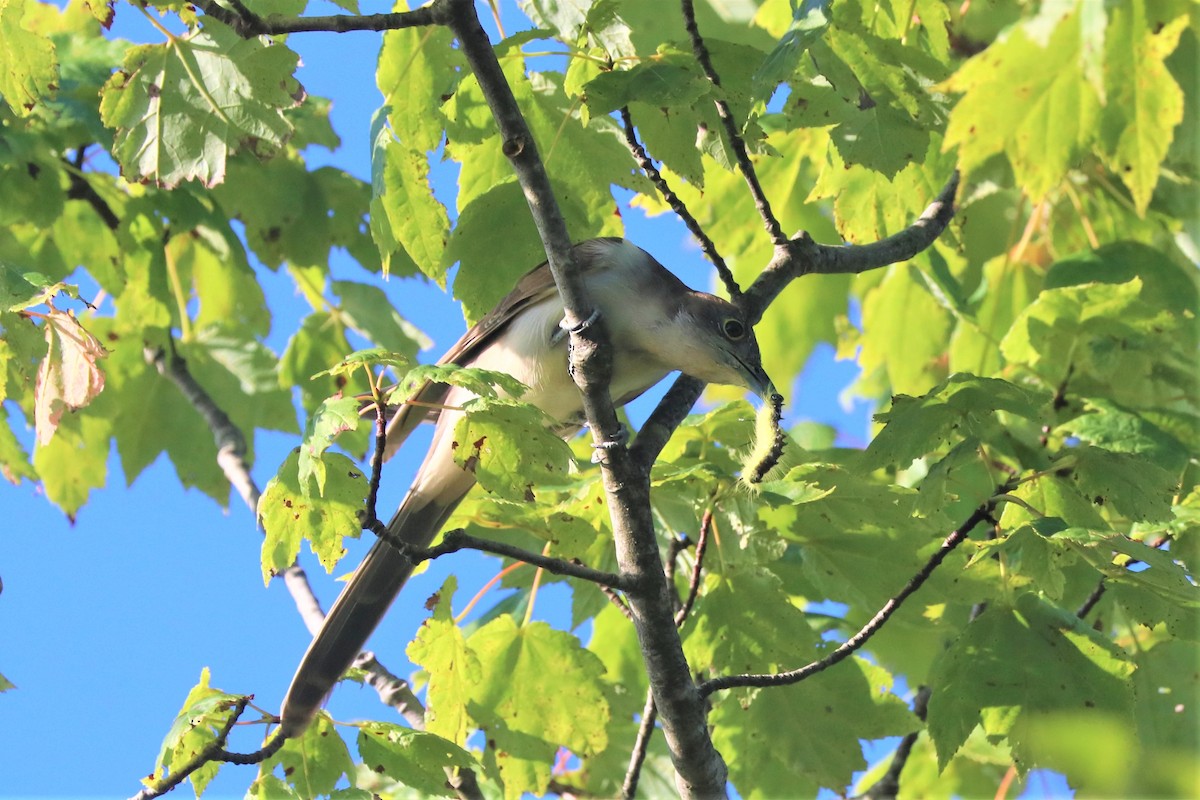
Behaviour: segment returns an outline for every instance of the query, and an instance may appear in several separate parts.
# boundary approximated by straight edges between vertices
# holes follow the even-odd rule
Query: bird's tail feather
[[[412,573],[413,565],[395,548],[380,539],[374,544],[341,593],[301,661],[282,706],[281,726],[287,736],[297,735],[305,729],[336,683],[350,666]],[[417,548],[427,547],[465,494],[465,490],[455,498],[428,499],[411,492],[387,526],[393,535]]]

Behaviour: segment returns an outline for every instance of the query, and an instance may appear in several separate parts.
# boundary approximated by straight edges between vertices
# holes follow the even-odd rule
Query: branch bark
[[[449,24],[465,53],[500,130],[503,152],[509,157],[527,199],[565,307],[566,324],[570,327],[572,372],[583,398],[584,410],[600,459],[613,529],[619,568],[630,584],[626,593],[666,740],[677,774],[677,786],[684,797],[726,797],[727,768],[709,737],[704,706],[689,671],[674,620],[672,597],[666,582],[651,515],[648,471],[639,467],[621,442],[619,424],[608,393],[613,358],[601,325],[592,324],[593,310],[571,257],[570,240],[533,139],[469,0],[449,0]]]
[[[904,587],[884,604],[871,620],[827,657],[793,670],[769,674],[743,674],[719,677],[700,683],[700,693],[706,697],[717,691],[737,687],[763,687],[795,684],[840,662],[865,645],[907,598],[921,587],[944,560],[967,536],[971,530],[981,523],[992,519],[998,497],[994,496],[974,510],[960,526],[946,537],[939,548],[921,569],[907,581]],[[1012,488],[1007,485],[998,489],[997,496]]]

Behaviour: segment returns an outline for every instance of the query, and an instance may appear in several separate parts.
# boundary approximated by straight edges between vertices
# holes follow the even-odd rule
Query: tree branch
[[[677,786],[684,797],[725,795],[727,770],[708,733],[704,707],[691,676],[674,623],[672,600],[665,578],[650,511],[648,471],[641,469],[621,443],[620,429],[608,390],[613,358],[601,325],[592,324],[592,310],[573,260],[569,238],[534,141],[469,0],[448,0],[449,24],[475,74],[502,136],[502,151],[509,157],[529,204],[565,307],[565,321],[570,330],[572,373],[581,392],[583,407],[600,459],[613,525],[617,559],[623,578],[630,582],[626,591],[652,691],[659,708],[664,734],[677,774]]]
[[[720,98],[714,100],[719,116],[734,153],[737,164],[745,179],[768,234],[776,246],[783,246],[787,240],[758,179],[756,172],[749,158],[743,138],[726,101]],[[708,78],[717,87],[721,87],[720,80],[696,23],[693,0],[682,0],[681,4],[685,25],[690,38],[694,55]]]
[[[528,563],[556,574],[575,578],[604,586],[625,590],[632,584],[625,576],[593,569],[575,560],[571,561],[551,557],[508,544],[474,537],[459,529],[448,532],[444,535],[442,542],[432,548],[416,548],[393,536],[381,522],[374,520],[365,527],[406,557],[413,565],[463,550],[475,550]]]
[[[840,662],[862,647],[883,625],[908,597],[920,588],[943,561],[966,537],[975,526],[985,521],[991,520],[996,503],[994,497],[975,509],[960,527],[947,536],[940,547],[922,568],[905,585],[897,594],[888,600],[866,625],[826,657],[794,670],[773,674],[745,674],[720,677],[703,682],[699,687],[701,695],[706,697],[717,691],[738,687],[760,687],[790,685],[797,683]],[[1009,487],[1005,485],[998,493],[1006,492]]]
[[[628,148],[639,166],[655,186],[671,208],[682,221],[699,243],[702,250],[713,264],[722,282],[731,298],[735,299],[741,296],[742,290],[711,239],[703,229],[682,200],[671,188],[665,178],[657,168],[638,139],[628,106],[624,106],[620,110],[624,134]]]
[[[622,797],[631,800],[635,796],[640,774],[657,718],[657,710],[652,692],[647,692],[642,718],[622,789]],[[711,505],[705,512],[700,523],[693,567],[689,581],[688,595],[674,615],[676,627],[681,628],[692,610],[698,592],[702,567],[707,548],[708,536],[713,520]],[[669,547],[667,581],[673,581],[675,557],[692,542],[685,536],[671,539]]]
[[[777,246],[772,261],[740,298],[739,303],[752,322],[757,322],[770,304],[792,280],[807,274],[861,273],[909,258],[930,246],[945,229],[955,212],[954,201],[960,177],[955,172],[935,199],[912,225],[902,231],[879,242],[866,245],[836,246],[818,244],[803,232],[782,246]],[[673,384],[642,427],[630,449],[631,457],[641,470],[649,470],[677,426],[688,415],[706,385],[697,379],[682,374]]]
[[[622,785],[621,796],[624,800],[634,800],[641,772],[655,726],[657,715],[657,710],[654,699],[653,692],[648,689],[637,736],[631,753],[630,762]]]
[[[242,696],[234,703],[232,712],[214,739],[193,756],[183,767],[172,771],[170,775],[152,787],[147,787],[133,796],[132,800],[151,800],[170,792],[201,767],[212,762],[219,762],[239,764],[251,764],[260,763],[275,754],[282,746],[286,739],[277,733],[260,750],[246,754],[234,753],[225,749],[225,744],[233,727],[251,700],[251,696]]]
[[[218,452],[216,459],[226,478],[237,491],[252,512],[256,514],[260,493],[250,474],[249,467],[245,460],[246,444],[241,430],[237,427],[191,374],[184,359],[175,350],[173,339],[168,339],[168,348],[146,348],[144,354],[146,361],[153,366],[179,390],[186,400],[202,417],[212,433]]]
[[[260,492],[251,475],[245,459],[246,445],[242,433],[191,374],[184,359],[175,351],[173,341],[169,340],[170,356],[165,348],[147,349],[144,356],[158,371],[178,388],[185,398],[202,416],[212,432],[218,449],[218,462],[230,483],[235,486],[252,513],[256,513]],[[384,704],[394,708],[416,729],[424,729],[424,708],[407,683],[393,674],[370,652],[364,651],[355,659],[355,665],[367,672],[367,683],[375,690]],[[302,567],[295,563],[280,575],[308,631],[314,635],[320,630],[325,615]],[[460,796],[467,799],[481,797],[473,773],[460,772]]]
[[[88,180],[82,168],[85,150],[88,145],[82,145],[76,149],[76,158],[74,162],[63,160],[69,180],[66,198],[81,200],[89,204],[101,219],[105,226],[114,231],[119,227],[120,220],[109,204],[97,191]]]
[[[948,225],[955,212],[954,200],[959,184],[959,173],[955,171],[935,199],[913,224],[901,231],[877,242],[863,245],[837,246],[818,244],[805,232],[776,247],[774,258],[746,292],[742,308],[756,322],[768,306],[792,280],[806,274],[857,274],[911,258],[931,246]]]
[[[887,800],[897,797],[900,786],[900,777],[920,733],[912,732],[903,737],[895,752],[885,774],[861,796],[869,800]],[[923,722],[926,718],[928,701],[932,693],[928,686],[921,686],[918,691],[914,700],[914,712]]]
[[[675,615],[675,623],[677,628],[681,628],[690,614],[699,591],[700,578],[708,541],[709,532],[713,523],[713,515],[711,506],[704,511],[699,530],[692,572],[689,580],[688,593],[682,605]]]
[[[227,9],[213,0],[197,0],[195,4],[207,15],[226,24],[242,37],[247,38],[263,35],[279,35],[302,32],[329,32],[342,33],[354,31],[384,31],[444,23],[446,0],[434,0],[429,5],[405,12],[367,15],[336,15],[290,18],[273,15],[264,18],[251,11],[239,0],[227,0],[234,10]]]

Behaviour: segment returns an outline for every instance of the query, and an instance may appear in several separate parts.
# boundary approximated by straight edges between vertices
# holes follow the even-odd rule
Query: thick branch
[[[856,274],[909,259],[931,246],[948,225],[955,212],[954,200],[959,184],[959,174],[955,171],[939,194],[914,223],[902,231],[877,242],[863,245],[837,246],[818,244],[805,233],[795,237],[776,249],[774,258],[746,292],[743,307],[752,320],[758,320],[769,305],[793,279],[806,274]]]
[[[228,25],[242,37],[247,38],[262,35],[278,35],[302,32],[329,32],[342,33],[354,31],[384,31],[443,23],[445,0],[434,0],[429,5],[406,12],[366,15],[337,15],[289,18],[274,15],[264,18],[251,11],[238,0],[230,2],[233,10],[223,7],[214,0],[199,0],[194,4],[208,15]]]
[[[789,685],[797,683],[842,661],[859,649],[880,629],[907,598],[921,587],[944,560],[966,537],[975,526],[992,518],[996,500],[993,498],[976,508],[962,525],[945,538],[941,546],[928,561],[905,585],[896,595],[889,599],[870,621],[828,656],[797,669],[775,674],[744,674],[720,677],[703,682],[698,689],[706,697],[716,691],[738,687],[759,687]],[[1003,487],[999,493],[1006,491],[1010,487]]]
[[[626,592],[666,739],[677,773],[680,792],[687,797],[724,797],[727,771],[708,734],[703,704],[692,680],[673,619],[672,600],[665,579],[650,512],[648,473],[638,467],[620,441],[620,428],[607,391],[613,360],[601,325],[592,324],[592,310],[572,258],[569,238],[533,140],[469,0],[449,0],[450,25],[470,63],[500,130],[503,151],[509,157],[528,201],[565,307],[566,324],[571,328],[571,370],[581,391],[584,411],[599,453],[614,531],[618,564],[630,587]]]

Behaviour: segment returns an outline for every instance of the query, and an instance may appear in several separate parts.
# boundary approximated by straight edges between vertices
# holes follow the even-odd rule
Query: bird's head
[[[762,366],[759,347],[752,329],[745,316],[737,306],[713,295],[700,292],[688,292],[680,306],[676,317],[677,329],[684,334],[674,338],[665,354],[673,367],[688,375],[710,383],[745,386],[764,398],[769,391],[770,380]]]

